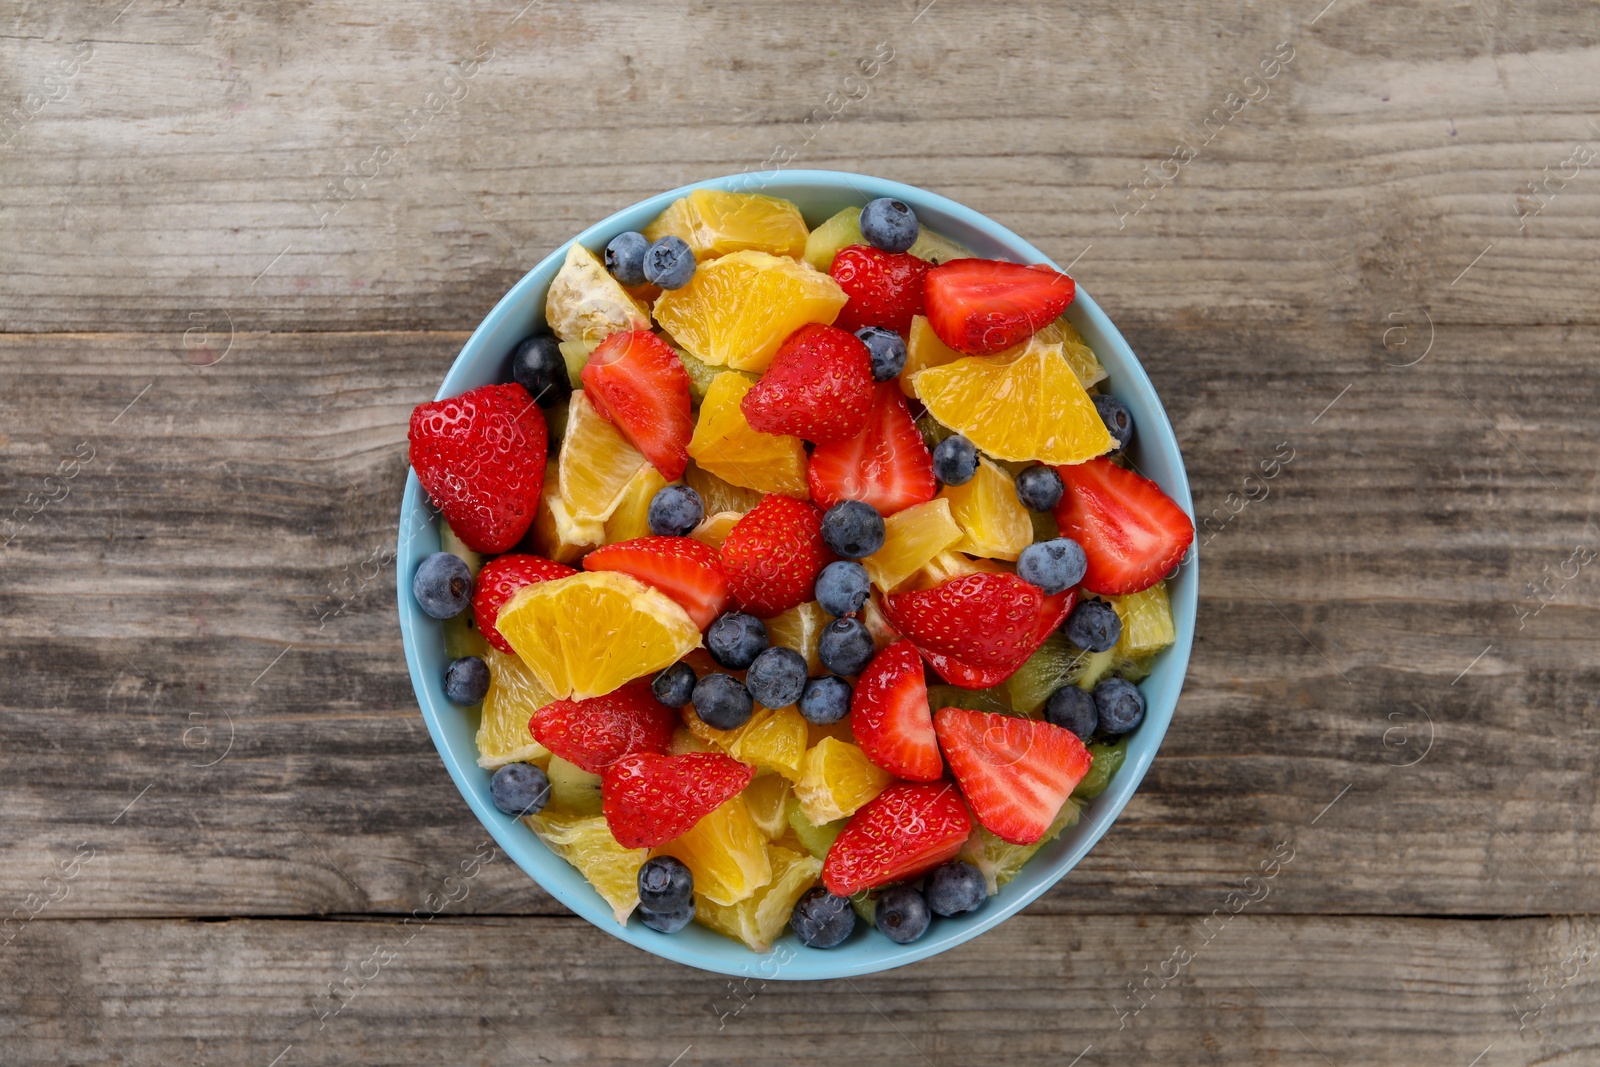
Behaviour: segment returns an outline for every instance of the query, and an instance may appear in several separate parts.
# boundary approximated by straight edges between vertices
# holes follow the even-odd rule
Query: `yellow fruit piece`
[[[892,591],[942,551],[952,547],[962,540],[963,531],[952,516],[950,501],[942,497],[904,509],[884,519],[885,541],[879,551],[861,560],[873,582],[884,592]]]
[[[798,849],[774,844],[767,849],[773,877],[768,885],[734,906],[723,906],[703,897],[696,902],[696,919],[711,929],[742,942],[754,951],[764,953],[771,950],[773,941],[781,935],[800,896],[815,884],[823,862]]]
[[[847,246],[866,244],[859,227],[860,207],[850,207],[841,210],[812,231],[807,241],[804,257],[813,267],[824,272],[828,271],[837,253]],[[931,263],[938,264],[961,258],[972,258],[972,253],[964,247],[951,240],[922,227],[916,240],[909,250],[910,254]]]
[[[553,852],[578,869],[607,903],[611,905],[618,923],[625,923],[638,902],[637,876],[639,868],[647,857],[646,849],[625,849],[613,837],[602,815],[574,816],[543,812],[523,819]]]
[[[771,435],[755,431],[746,420],[739,403],[755,383],[741,373],[725,372],[716,376],[702,404],[694,433],[687,449],[697,466],[731,484],[764,493],[778,493],[804,499],[810,497],[806,479],[807,456],[801,438],[785,435]]]
[[[560,494],[558,461],[552,457],[547,463],[542,492],[532,528],[532,542],[538,553],[557,562],[572,564],[588,551],[600,545],[604,538],[604,524],[597,520],[576,520]]]
[[[880,651],[898,639],[900,635],[888,621],[883,611],[878,594],[874,592],[869,597],[860,614],[860,618],[872,636],[876,650]]]
[[[1015,561],[1022,550],[1032,543],[1033,529],[1028,510],[1018,501],[1012,476],[987,458],[980,456],[977,473],[963,485],[946,487],[938,494],[949,501],[951,515],[964,534],[955,549],[971,555]]]
[[[947,550],[936,555],[903,584],[902,590],[919,590],[935,588],[954,578],[976,573],[1014,573],[1014,569],[992,559],[968,557],[957,551]]]
[[[1122,622],[1122,630],[1115,651],[1118,658],[1135,659],[1149,656],[1175,641],[1175,628],[1169,599],[1164,581],[1159,581],[1142,592],[1121,596],[1107,596]]]
[[[462,541],[449,524],[441,519],[440,524],[440,550],[455,555],[467,564],[472,575],[476,577],[484,561],[483,556],[471,549]]]
[[[482,654],[490,671],[490,685],[483,702],[476,738],[479,766],[491,769],[513,762],[533,762],[549,756],[549,750],[532,738],[527,725],[533,714],[553,699],[534,674],[515,656],[505,654],[485,644]]]
[[[808,722],[808,748],[813,748],[825,738],[832,738],[838,741],[847,743],[854,744],[854,738],[848,715],[834,723],[826,725],[819,725]]]
[[[919,315],[913,317],[908,335],[907,346],[907,360],[899,379],[901,391],[909,397],[916,395],[912,383],[913,376],[919,371],[932,367],[941,366],[966,358],[964,354],[946,345],[938,337],[925,316]]]
[[[588,816],[601,814],[603,808],[602,779],[599,774],[593,773],[552,754],[545,766],[550,785],[550,794],[544,814],[557,814],[569,816]]]
[[[652,850],[651,856],[668,855],[677,858],[691,869],[696,894],[716,904],[732,905],[748,898],[772,881],[773,873],[767,850],[767,839],[752,817],[742,794],[733,797],[705,816],[684,834]]]
[[[632,446],[615,426],[598,413],[584,393],[574,392],[570,400],[568,422],[559,453],[558,470],[560,494],[574,518],[581,520],[608,520],[621,504],[630,482],[649,461]]]
[[[678,755],[690,753],[710,753],[721,752],[716,747],[699,737],[686,727],[680,725],[674,729],[672,738],[667,747],[667,755]]]
[[[742,516],[740,512],[724,511],[707,516],[689,535],[691,537],[715,549],[719,550],[732,528]]]
[[[1063,316],[1044,327],[1036,334],[1034,340],[1044,344],[1058,343],[1062,345],[1063,355],[1086,390],[1108,377],[1108,373],[1098,360],[1093,351],[1074,327]]]
[[[832,619],[816,601],[799,605],[765,621],[770,645],[786,647],[805,655],[809,675],[818,676],[824,673],[818,654],[818,645],[822,630]]]
[[[583,341],[592,348],[613,332],[649,329],[651,324],[648,311],[609,274],[594,253],[575,243],[569,249],[562,266],[549,286],[545,311],[548,326],[561,341]]]
[[[454,659],[466,656],[475,656],[483,658],[488,645],[476,627],[473,613],[469,610],[443,622],[444,647],[449,658]]]
[[[779,837],[788,827],[786,813],[791,790],[789,780],[777,773],[765,773],[757,776],[744,791],[747,806],[753,819],[769,840]]]
[[[914,390],[936,420],[966,436],[980,450],[997,459],[1062,464],[1079,463],[1109,451],[1114,442],[1080,381],[1062,355],[1062,345],[1032,342],[1017,356],[966,357],[948,364],[918,371],[913,382]]]
[[[754,508],[760,501],[763,495],[761,491],[733,484],[713,473],[691,460],[687,466],[683,481],[700,495],[707,516],[723,512],[734,512],[741,516]],[[719,404],[727,401],[719,396]]]
[[[699,189],[674,202],[641,232],[652,242],[669,233],[686,241],[699,261],[751,248],[782,256],[799,257],[805,252],[808,230],[798,208],[790,201],[758,194]]]
[[[1056,818],[1040,841],[1027,845],[1009,844],[974,822],[973,831],[963,846],[959,858],[971,863],[984,874],[991,895],[1018,873],[1025,862],[1047,843],[1053,840],[1066,828],[1076,824],[1080,811],[1077,801],[1069,798],[1063,805]]]
[[[908,251],[911,255],[937,265],[956,259],[974,258],[974,254],[963,245],[923,227],[919,229],[919,236]]]
[[[807,819],[817,825],[849,816],[880,793],[891,782],[891,776],[876,765],[855,744],[827,737],[806,753],[802,777],[794,784],[794,792]]]
[[[757,704],[750,719],[743,725],[732,730],[719,730],[704,723],[693,711],[692,704],[682,715],[690,731],[734,758],[762,769],[775,771],[791,781],[799,777],[807,743],[806,721],[793,706],[777,709],[769,709]]]
[[[702,643],[700,632],[683,608],[664,594],[627,575],[614,572],[587,572],[523,587],[499,611],[495,625],[542,686],[556,699],[583,699],[603,695],[632,680],[665,668]]]
[[[604,523],[604,543],[608,545],[622,541],[651,536],[651,531],[648,522],[648,508],[656,493],[669,484],[652,465],[648,463],[637,471],[624,488],[620,501],[610,517]]]
[[[799,326],[813,322],[831,324],[848,298],[832,278],[801,261],[747,249],[700,264],[688,286],[664,293],[653,306],[656,319],[677,343],[706,364],[763,372],[781,343]]]
[[[598,346],[598,342],[592,343],[580,340],[560,341],[558,347],[565,363],[569,384],[575,389],[582,389],[581,372],[593,350]]]

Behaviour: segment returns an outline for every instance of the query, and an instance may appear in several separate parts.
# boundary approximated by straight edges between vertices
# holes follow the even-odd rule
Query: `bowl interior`
[[[1148,704],[1146,720],[1132,737],[1126,761],[1105,791],[1085,808],[1079,823],[1042,849],[1002,891],[969,917],[937,920],[921,940],[901,947],[874,932],[860,931],[842,947],[826,951],[806,949],[787,934],[764,956],[695,924],[672,936],[651,931],[635,917],[624,927],[577,870],[549,851],[531,830],[494,808],[488,790],[490,773],[476,766],[476,716],[451,704],[441,691],[445,657],[441,626],[418,609],[410,593],[410,578],[421,559],[440,548],[438,520],[413,472],[408,475],[399,522],[397,568],[399,613],[406,657],[422,714],[448,771],[472,809],[505,853],[561,903],[603,930],[648,951],[683,964],[727,974],[787,979],[835,978],[885,970],[930,956],[978,935],[1022,908],[1071,870],[1120,813],[1150,765],[1173,714],[1191,650],[1198,584],[1197,561],[1193,552],[1169,584],[1177,636],[1142,685]],[[911,204],[923,226],[963,244],[980,256],[1031,263],[1051,261],[1012,232],[964,206],[914,187],[862,175],[823,171],[786,171],[767,179],[745,174],[710,180],[651,197],[585,230],[573,239],[598,253],[616,232],[641,229],[673,200],[698,187],[757,191],[793,200],[813,227],[842,208],[889,195]],[[1133,462],[1192,515],[1190,491],[1173,430],[1149,380],[1120,333],[1080,285],[1068,315],[1109,372],[1109,389],[1129,407],[1138,428]],[[545,294],[570,245],[562,245],[520,280],[475,330],[447,374],[437,395],[445,397],[509,378],[508,359],[513,346],[543,324]]]

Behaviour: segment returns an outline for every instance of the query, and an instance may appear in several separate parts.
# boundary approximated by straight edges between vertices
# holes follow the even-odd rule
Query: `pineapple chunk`
[[[885,518],[885,541],[879,551],[861,560],[873,582],[884,592],[892,591],[941,552],[957,544],[963,538],[963,531],[952,516],[949,499],[938,498],[900,511]]]

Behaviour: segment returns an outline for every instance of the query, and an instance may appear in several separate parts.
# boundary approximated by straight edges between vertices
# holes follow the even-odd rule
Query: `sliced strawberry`
[[[690,753],[673,756],[644,753],[622,757],[604,770],[601,784],[603,813],[615,839],[625,848],[652,848],[687,832],[703,817],[744,789],[754,775],[754,767],[719,753]]]
[[[688,537],[651,536],[611,544],[590,552],[583,560],[583,569],[591,571],[615,571],[628,574],[663,592],[683,607],[702,631],[727,608],[731,598],[731,590],[717,550]]]
[[[912,642],[945,681],[967,688],[987,688],[1001,683],[1021,665],[1066,618],[1076,598],[1076,589],[1046,596],[1038,587],[1011,574],[981,572],[956,577],[930,589],[885,595],[883,608],[890,624]]]
[[[578,572],[568,566],[532,554],[508,554],[494,559],[483,565],[475,581],[472,602],[474,621],[479,631],[493,647],[508,654],[515,654],[514,650],[496,628],[495,623],[499,609],[512,595],[525,586],[572,575]]]
[[[850,298],[835,320],[835,325],[851,333],[865,326],[878,326],[904,334],[908,333],[912,318],[924,311],[924,281],[931,264],[908,253],[889,253],[867,245],[848,246],[836,254],[829,272]]]
[[[768,494],[732,527],[722,545],[721,558],[734,598],[741,609],[762,618],[772,617],[811,599],[816,578],[832,557],[821,538],[821,515],[813,504],[777,494]]]
[[[767,371],[741,400],[741,409],[751,427],[762,433],[797,436],[818,443],[855,437],[865,427],[875,396],[870,354],[864,343],[850,333],[831,325],[812,323],[798,328],[779,347]]]
[[[989,355],[1021,343],[1065,312],[1075,296],[1075,282],[1068,276],[1044,265],[1027,266],[996,260],[958,259],[931,269],[925,279],[926,313],[934,333],[949,347],[971,355]]]
[[[900,640],[883,649],[862,673],[851,699],[850,726],[857,744],[874,763],[896,777],[913,781],[934,781],[942,777],[944,770],[933,725],[921,657],[910,640]]]
[[[948,781],[931,783],[894,782],[855,813],[827,852],[821,875],[828,892],[847,897],[866,889],[912,878],[954,857],[971,833],[971,817],[955,786]]]
[[[480,387],[454,398],[421,404],[413,410],[409,427],[410,461],[419,481],[457,535],[474,551],[491,555],[507,551],[521,539],[531,525],[541,493],[548,448],[548,430],[542,411],[522,387],[513,383]]]
[[[1089,561],[1081,587],[1100,595],[1123,595],[1138,592],[1155,584],[1183,558],[1194,538],[1194,524],[1187,514],[1152,481],[1117,465],[1103,456],[1083,463],[1056,467],[1066,488],[1054,512],[1061,534],[1080,543]]]
[[[675,351],[652,332],[641,330],[616,333],[607,336],[590,356],[581,373],[585,394],[599,413],[616,425],[634,446],[647,457],[666,481],[680,479],[688,461],[687,447],[694,429],[687,372]]]
[[[678,713],[655,700],[649,681],[635,681],[603,696],[578,701],[558,699],[535,712],[528,725],[533,738],[560,757],[592,773],[599,773],[622,757],[643,752],[664,753],[679,720]]]
[[[934,716],[938,739],[974,815],[986,829],[1010,844],[1025,845],[1040,841],[1058,815],[1064,802],[1089,770],[1093,756],[1073,732],[1046,722],[1002,714],[949,707],[940,709]]]
[[[931,456],[910,415],[905,398],[895,381],[877,384],[873,407],[864,430],[854,438],[817,445],[810,458],[807,475],[809,489],[818,506],[825,509],[844,499],[864,500],[885,516],[934,498],[937,489]]]

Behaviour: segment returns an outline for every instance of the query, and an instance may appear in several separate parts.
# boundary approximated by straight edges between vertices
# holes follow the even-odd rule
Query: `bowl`
[[[695,924],[671,936],[648,929],[635,915],[625,927],[577,870],[550,851],[526,825],[494,808],[489,791],[490,773],[476,765],[475,716],[448,702],[441,687],[446,660],[440,623],[418,609],[409,587],[419,561],[440,547],[438,523],[413,471],[409,473],[400,510],[397,563],[398,607],[406,659],[423,717],[444,764],[471,809],[504,853],[558,901],[600,929],[646,951],[688,966],[730,975],[775,979],[830,979],[882,971],[930,957],[980,935],[1025,907],[1070,871],[1108,829],[1130,799],[1153,760],[1173,714],[1190,655],[1197,601],[1197,558],[1194,550],[1168,585],[1176,629],[1176,643],[1162,652],[1142,688],[1148,701],[1145,721],[1132,736],[1125,762],[1105,791],[1085,807],[1078,823],[1038,852],[1014,879],[973,914],[936,920],[921,940],[901,946],[872,930],[859,930],[846,944],[831,950],[807,949],[787,932],[766,955]],[[1048,264],[1048,257],[1011,231],[969,208],[919,188],[854,173],[804,170],[779,172],[769,178],[747,174],[707,180],[650,197],[586,229],[573,239],[598,254],[617,232],[642,229],[673,201],[696,188],[762,192],[794,201],[812,227],[845,207],[887,195],[909,204],[925,227],[969,247],[978,256]],[[1110,390],[1128,406],[1139,430],[1132,457],[1137,466],[1193,517],[1190,490],[1174,432],[1147,375],[1120,333],[1080,284],[1067,314],[1108,371]],[[436,393],[442,399],[482,385],[509,380],[508,355],[516,344],[542,325],[546,291],[570,246],[570,241],[550,253],[500,300],[463,346]]]

